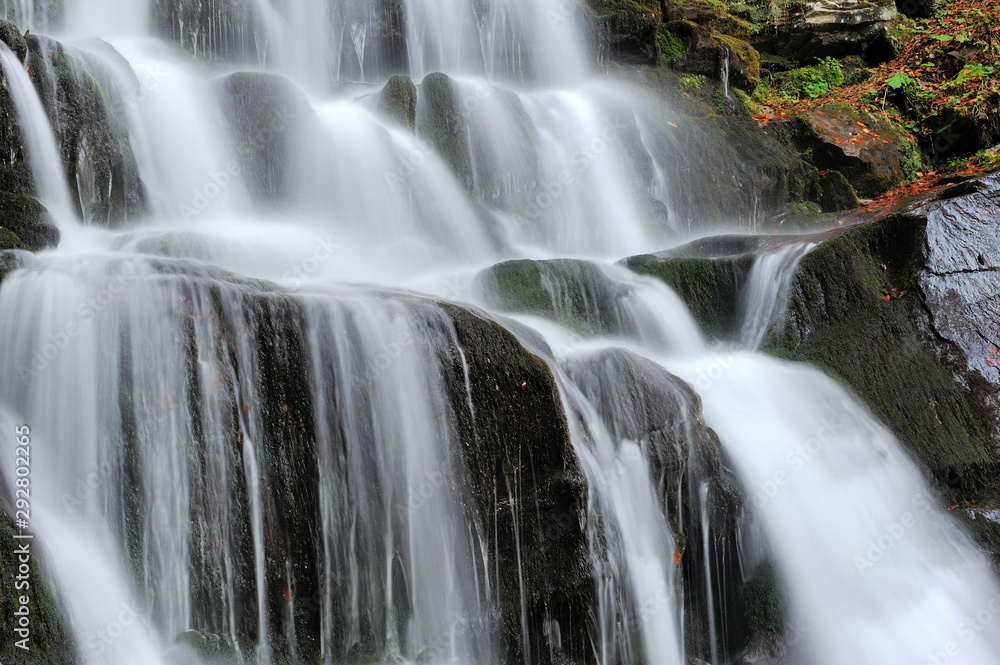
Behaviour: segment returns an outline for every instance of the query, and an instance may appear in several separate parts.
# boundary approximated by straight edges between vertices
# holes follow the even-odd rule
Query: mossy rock
[[[129,104],[114,73],[104,60],[84,51],[78,51],[47,37],[31,34],[26,37],[30,75],[55,134],[66,179],[77,213],[85,223],[113,227],[139,218],[146,213],[145,191],[139,175],[138,164],[131,147],[130,136],[125,117]]]
[[[0,228],[0,250],[7,250],[26,249],[21,242],[20,238],[16,234],[5,228]]]
[[[743,602],[745,610],[745,621],[752,634],[779,633],[784,630],[786,616],[785,599],[778,579],[770,562],[764,562],[756,568],[744,584],[743,591]]]
[[[474,183],[473,172],[463,111],[458,99],[454,83],[446,74],[434,73],[427,75],[418,87],[418,98],[416,124],[418,134],[435,146],[438,152],[451,167],[456,176],[469,192],[473,191]]]
[[[49,588],[43,568],[33,552],[30,557],[29,590],[16,588],[19,563],[15,550],[24,543],[28,543],[32,553],[38,546],[35,541],[15,539],[16,529],[7,512],[10,495],[6,486],[2,486],[4,510],[0,510],[0,570],[2,574],[0,581],[0,659],[6,665],[71,665],[80,662],[69,626],[56,595]],[[20,606],[19,599],[23,595],[29,598],[30,627],[29,652],[15,646],[15,611]]]
[[[845,176],[860,197],[876,197],[909,179],[919,166],[919,154],[915,152],[911,139],[900,129],[882,120],[841,103],[833,103],[793,117],[777,126],[776,131],[787,131],[794,146],[802,152],[804,158],[820,170],[838,170]]]
[[[613,61],[624,64],[655,64],[658,60],[657,33],[660,21],[660,12],[659,3],[646,0],[587,0],[586,4],[595,20],[596,38],[601,43],[601,47]]]
[[[823,212],[834,212],[857,209],[860,205],[858,197],[852,185],[840,171],[829,170],[821,173],[818,183],[819,193],[817,202]]]
[[[0,227],[6,230],[20,242],[19,246],[4,247],[4,249],[12,249],[25,248],[33,251],[37,251],[56,246],[60,239],[60,231],[50,223],[46,210],[37,200],[26,196],[0,191]],[[12,240],[8,235],[7,240]]]
[[[287,166],[294,141],[299,131],[313,116],[313,111],[304,93],[288,79],[279,75],[260,72],[236,72],[213,82],[230,126],[244,180],[252,197],[257,201],[266,203],[284,200],[289,193],[288,172]]]
[[[760,57],[756,50],[746,41],[724,34],[716,32],[693,22],[685,20],[670,21],[662,26],[661,33],[680,46],[675,49],[678,53],[683,52],[683,57],[675,58],[671,66],[678,71],[690,74],[701,75],[717,80],[721,80],[724,72],[728,72],[730,86],[752,93],[760,83]]]
[[[415,85],[408,76],[395,75],[390,78],[383,88],[379,96],[378,107],[383,114],[409,129],[415,129],[416,125],[417,103],[417,90]]]
[[[920,280],[927,223],[924,218],[899,214],[854,227],[823,243],[801,260],[791,286],[785,325],[765,341],[765,351],[785,359],[808,362],[846,383],[893,433],[939,485],[958,493],[974,495],[983,491],[1000,469],[1000,457],[992,437],[993,417],[986,405],[994,391],[983,378],[970,372],[961,364],[962,353],[935,333]]]
[[[627,267],[638,273],[658,278],[671,287],[686,304],[705,337],[711,339],[730,339],[736,334],[739,323],[741,293],[754,262],[753,254],[716,258],[666,258],[650,255],[642,255],[629,258],[624,262]]]
[[[476,287],[489,305],[504,312],[534,314],[550,318],[580,335],[608,334],[627,334],[629,330],[627,317],[617,306],[625,292],[624,288],[613,282],[592,262],[561,259],[548,261],[516,260],[498,264],[480,273],[476,279]]]
[[[20,61],[24,61],[27,56],[27,45],[24,37],[17,26],[10,22],[5,20],[0,20],[0,41],[7,45]]]

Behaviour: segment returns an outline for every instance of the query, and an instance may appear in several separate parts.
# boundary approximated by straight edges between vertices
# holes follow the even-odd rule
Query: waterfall
[[[738,352],[707,342],[676,292],[613,263],[629,255],[661,251],[681,229],[669,218],[664,164],[656,159],[657,108],[632,87],[591,70],[579,3],[560,0],[137,1],[56,0],[16,5],[20,29],[53,27],[77,49],[44,48],[41,57],[100,64],[101,110],[128,129],[117,156],[137,166],[146,212],[118,227],[83,226],[72,202],[96,197],[93,170],[64,173],[60,139],[23,64],[3,45],[0,56],[40,198],[61,225],[62,243],[3,278],[0,294],[0,439],[24,422],[33,430],[32,502],[38,550],[83,660],[119,665],[225,660],[258,665],[366,662],[684,665],[697,656],[719,665],[738,654],[734,532],[746,509],[760,526],[804,633],[802,650],[818,665],[912,663],[937,657],[998,590],[981,554],[952,526],[895,440],[839,386],[821,374],[756,354],[780,312],[797,264],[812,246],[794,241],[758,256],[745,291]],[[491,297],[480,275],[507,265],[524,303]],[[1000,659],[996,636],[984,633],[953,661],[978,665]],[[0,457],[2,476],[13,479],[12,445]],[[747,496],[742,498],[725,464],[733,464]]]
[[[6,83],[17,112],[26,146],[28,158],[38,191],[39,198],[60,223],[67,224],[76,218],[57,144],[46,114],[34,86],[23,65],[5,44],[0,44],[0,62]]]

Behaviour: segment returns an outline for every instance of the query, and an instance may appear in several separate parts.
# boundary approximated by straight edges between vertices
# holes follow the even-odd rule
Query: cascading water
[[[717,662],[729,652],[725,589],[730,561],[715,527],[735,510],[716,445],[697,418],[698,400],[744,483],[806,632],[805,650],[816,664],[913,662],[944,649],[954,625],[988,604],[996,588],[966,537],[952,532],[896,443],[835,385],[815,373],[757,356],[707,348],[678,298],[666,286],[602,262],[540,277],[558,323],[528,316],[502,320],[551,367],[569,440],[570,457],[553,465],[582,479],[581,505],[553,535],[538,537],[547,492],[566,478],[535,487],[545,451],[527,446],[501,459],[483,455],[484,447],[503,448],[519,415],[531,362],[508,369],[473,356],[500,343],[465,328],[452,301],[476,299],[469,276],[502,259],[572,257],[615,259],[664,246],[663,170],[648,151],[649,116],[626,86],[590,78],[576,3],[531,0],[352,2],[111,3],[106,0],[69,0],[59,21],[58,3],[20,3],[9,15],[26,27],[60,26],[67,39],[103,38],[77,47],[107,67],[142,182],[147,215],[129,228],[111,231],[78,225],[53,129],[22,63],[0,46],[4,78],[17,107],[39,195],[63,226],[63,244],[5,279],[0,294],[0,407],[4,425],[28,421],[35,432],[34,530],[83,656],[97,663],[150,665],[192,655],[174,642],[186,630],[212,636],[242,662],[542,662],[556,662],[577,633],[580,662],[683,665],[693,616],[706,622],[704,654]],[[784,297],[772,282],[785,281],[808,246],[792,244],[757,261],[747,291],[741,346],[757,349]],[[589,603],[570,611],[533,586],[548,543],[579,531],[585,544],[586,582],[565,576]],[[386,116],[380,87],[358,83],[408,68],[417,79],[440,69],[457,78],[427,76],[396,122]],[[289,79],[197,62],[157,36],[171,35],[190,55],[242,59]],[[950,662],[984,665],[1000,659],[1000,645],[987,634]],[[611,304],[572,295],[587,279],[610,283]],[[872,561],[886,531],[896,545]],[[75,178],[82,196],[92,182],[83,169]]]

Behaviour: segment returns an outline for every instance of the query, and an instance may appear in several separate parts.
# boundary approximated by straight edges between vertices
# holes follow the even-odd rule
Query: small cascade
[[[36,90],[24,67],[6,45],[0,43],[0,60],[5,80],[19,118],[28,158],[38,191],[39,198],[60,225],[72,224],[77,218],[68,188],[58,147],[51,127]]]
[[[816,245],[792,241],[783,244],[777,249],[761,253],[757,258],[751,270],[743,295],[740,318],[742,322],[739,340],[742,347],[751,350],[759,349],[773,324],[782,319],[792,279],[799,261]]]
[[[729,93],[730,61],[731,54],[729,49],[727,46],[724,50],[724,55],[720,77],[723,87],[724,98],[731,104],[734,103]]]
[[[360,73],[360,80],[365,81],[364,65],[365,47],[368,25],[364,23],[355,22],[351,24],[351,39],[354,45],[356,55],[359,61]]]
[[[491,81],[515,81],[548,84],[579,83],[587,72],[584,46],[576,29],[577,9],[575,5],[557,0],[489,0],[480,3],[461,0],[416,0],[407,4],[407,42],[412,75],[417,79],[437,70],[457,74],[484,75]]]

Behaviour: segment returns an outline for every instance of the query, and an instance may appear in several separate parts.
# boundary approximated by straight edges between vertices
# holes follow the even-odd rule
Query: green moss
[[[674,64],[682,60],[686,54],[686,50],[683,43],[678,37],[668,30],[662,28],[657,35],[657,43],[660,53],[661,62],[668,65]]]
[[[424,78],[419,87],[417,122],[418,133],[434,145],[459,179],[470,192],[473,187],[473,175],[464,117],[457,98],[452,80],[447,75],[440,73],[433,73]]]
[[[412,129],[416,127],[417,95],[416,87],[410,78],[405,76],[395,75],[390,78],[384,86],[379,98],[379,109],[385,114],[403,126]]]
[[[979,492],[1000,469],[1000,463],[990,437],[992,423],[982,404],[985,387],[976,384],[980,379],[968,376],[961,382],[955,380],[960,368],[938,352],[924,331],[930,324],[918,290],[917,273],[922,261],[925,223],[901,216],[893,216],[855,227],[820,245],[801,261],[791,289],[786,326],[767,340],[764,351],[785,359],[808,362],[847,384],[941,485],[952,485],[960,491]],[[908,291],[908,296],[884,301],[883,290]]]
[[[749,629],[752,633],[779,633],[784,631],[785,623],[785,600],[781,591],[777,577],[770,562],[765,562],[757,568],[746,582],[743,589],[745,618]]]
[[[6,192],[0,192],[0,226],[9,231],[11,235],[5,237],[9,241],[15,236],[20,244],[16,247],[4,247],[4,249],[25,248],[37,251],[54,246],[58,243],[60,236],[59,230],[46,222],[46,209],[38,201],[30,197]]]
[[[699,90],[706,80],[705,75],[687,75],[678,77],[683,88],[692,92]]]
[[[16,588],[16,577],[19,564],[15,559],[15,549],[26,541],[14,540],[15,530],[9,517],[0,509],[0,614],[0,661],[7,665],[69,665],[78,662],[72,637],[61,612],[56,598],[49,589],[38,559],[32,554],[30,558],[30,591]],[[25,652],[14,645],[14,612],[19,606],[19,598],[23,595],[29,596],[30,628],[30,652]]]
[[[759,85],[761,78],[760,57],[757,51],[746,41],[722,34],[714,33],[712,36],[713,42],[729,51],[731,60],[738,60],[744,69],[744,76],[749,82],[748,90],[751,92]]]
[[[659,258],[648,254],[629,258],[625,263],[634,272],[658,278],[672,288],[685,303],[706,337],[710,339],[726,339],[732,336],[738,323],[741,287],[753,264],[753,255],[710,259],[704,258]]]
[[[620,332],[621,323],[616,304],[622,292],[621,288],[614,284],[592,263],[572,260],[532,261],[527,259],[500,263],[477,275],[476,285],[485,300],[493,307],[506,312],[534,314],[551,318],[579,335],[610,334]]]
[[[0,250],[25,249],[20,239],[16,234],[9,230],[4,228],[0,228]]]

